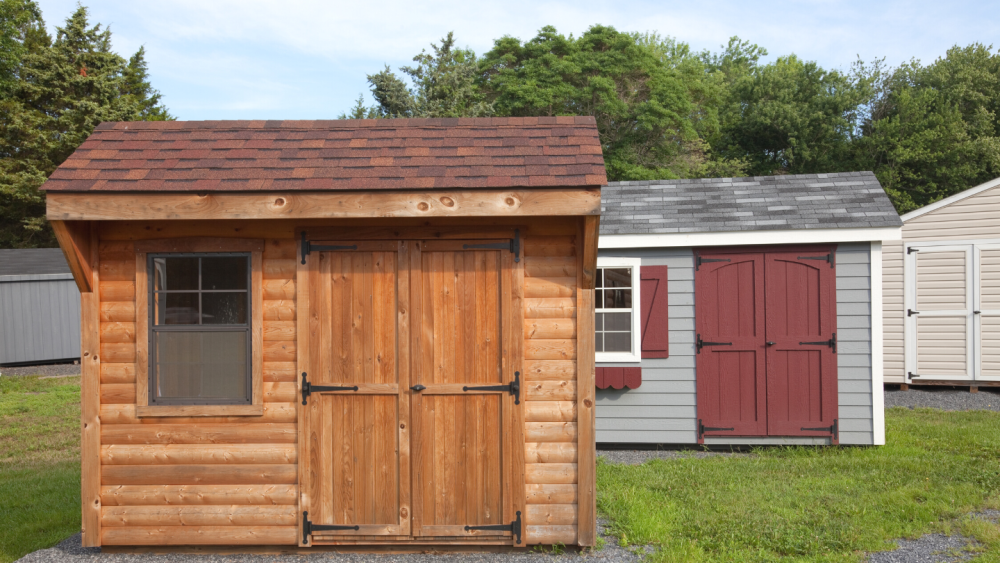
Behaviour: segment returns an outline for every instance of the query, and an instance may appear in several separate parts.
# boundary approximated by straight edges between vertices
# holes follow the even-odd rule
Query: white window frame
[[[630,267],[632,274],[632,307],[631,311],[632,319],[631,352],[595,352],[595,363],[641,363],[641,313],[640,280],[641,258],[635,257],[603,257],[599,256],[597,260],[597,268],[611,268]],[[605,311],[598,306],[595,295],[595,313]]]

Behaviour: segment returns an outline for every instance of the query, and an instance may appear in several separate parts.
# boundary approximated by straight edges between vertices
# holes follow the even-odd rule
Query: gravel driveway
[[[994,387],[980,387],[978,393],[970,393],[967,388],[935,387],[927,386],[918,388],[912,387],[907,391],[903,391],[893,388],[886,388],[885,393],[885,407],[907,407],[911,408],[924,407],[936,408],[949,411],[984,410],[1000,411],[1000,388]]]
[[[6,367],[0,367],[0,376],[25,376],[30,375],[53,376],[75,376],[81,374],[81,368],[79,363],[65,363],[63,364],[51,364],[28,366]]]

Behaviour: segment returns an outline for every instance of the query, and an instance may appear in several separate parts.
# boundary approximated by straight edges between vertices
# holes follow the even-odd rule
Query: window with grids
[[[250,253],[189,253],[185,254],[149,254],[147,259],[149,280],[149,405],[235,405],[252,403],[251,346],[251,308]]]
[[[606,267],[597,269],[595,292],[595,328],[596,336],[595,351],[599,353],[618,352],[633,353],[633,276],[632,267]]]

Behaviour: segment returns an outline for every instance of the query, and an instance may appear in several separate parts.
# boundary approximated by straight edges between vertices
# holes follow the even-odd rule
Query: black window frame
[[[148,349],[148,406],[212,406],[253,405],[253,338],[252,329],[254,312],[252,307],[254,287],[252,281],[252,252],[158,252],[147,254],[147,289],[148,317],[147,321]],[[209,399],[187,398],[172,398],[166,399],[158,397],[157,386],[158,381],[156,335],[161,332],[241,332],[245,332],[246,346],[245,376],[246,380],[246,399],[213,398]],[[203,275],[201,259],[214,257],[241,257],[246,259],[246,290],[225,289],[221,290],[205,290],[201,288]],[[245,291],[247,311],[245,324],[203,324],[202,319],[202,294],[207,293],[234,293]],[[155,260],[161,258],[199,258],[198,267],[198,290],[156,290]],[[163,294],[174,293],[197,293],[199,304],[198,324],[156,325],[157,293]]]

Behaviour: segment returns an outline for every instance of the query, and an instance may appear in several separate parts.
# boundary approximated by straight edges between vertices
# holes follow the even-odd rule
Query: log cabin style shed
[[[1000,385],[1000,177],[903,215],[902,239],[887,243],[883,256],[885,279],[885,343],[886,383],[926,385],[967,385],[971,388]]]
[[[900,220],[873,173],[853,173],[612,183],[604,188],[596,290],[596,329],[597,443],[612,446],[627,444],[702,444],[721,447],[767,444],[884,444],[881,330],[881,241],[899,240]]]
[[[421,120],[103,123],[46,182],[47,212],[82,293],[82,471],[83,541],[86,546],[269,545],[294,547],[372,545],[595,545],[595,496],[593,294],[601,188],[606,178],[595,121],[588,117]]]

